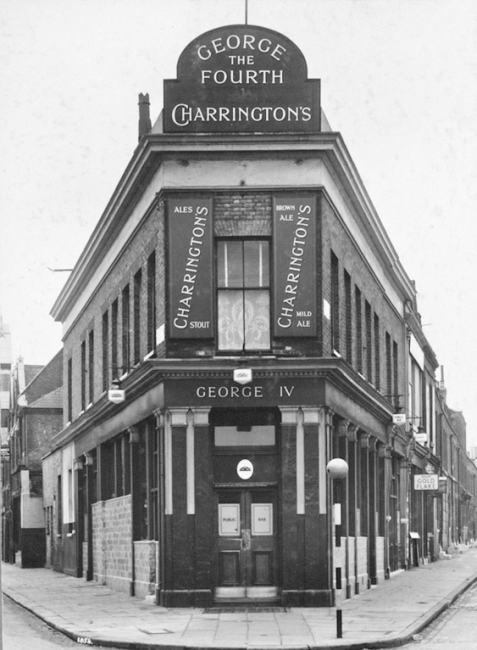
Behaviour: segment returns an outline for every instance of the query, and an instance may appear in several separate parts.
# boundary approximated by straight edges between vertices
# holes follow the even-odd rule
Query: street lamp
[[[333,458],[327,465],[327,472],[333,483],[334,502],[333,506],[333,517],[335,528],[335,547],[341,546],[341,514],[342,492],[342,483],[348,475],[349,469],[348,463],[344,460],[340,458]],[[337,638],[342,638],[342,570],[341,566],[335,566],[335,573],[336,578],[335,585],[336,597],[335,595],[336,612]],[[346,545],[346,553],[349,551]]]

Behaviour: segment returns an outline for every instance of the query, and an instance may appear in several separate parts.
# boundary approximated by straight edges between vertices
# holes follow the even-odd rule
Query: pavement
[[[22,569],[14,565],[2,563],[2,586],[4,594],[42,619],[49,625],[82,645],[149,650],[214,649],[252,650],[345,648],[352,650],[396,647],[413,640],[433,620],[449,607],[465,591],[477,582],[477,548],[472,548],[464,553],[410,570],[392,574],[391,578],[342,603],[342,639],[336,639],[336,608],[275,608],[271,611],[210,611],[199,609],[157,607],[151,602],[119,593],[95,582],[89,582],[45,569]]]

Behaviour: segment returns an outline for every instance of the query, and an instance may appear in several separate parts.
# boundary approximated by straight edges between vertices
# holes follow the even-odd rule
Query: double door
[[[277,597],[277,551],[276,494],[274,489],[254,488],[250,487],[244,488],[228,488],[217,491],[217,551],[216,564],[217,572],[215,596],[216,600],[242,600],[259,599],[272,600]]]

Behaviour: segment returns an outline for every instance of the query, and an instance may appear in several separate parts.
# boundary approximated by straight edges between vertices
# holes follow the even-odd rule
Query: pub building
[[[164,82],[164,109],[152,126],[148,94],[139,97],[139,143],[91,237],[53,307],[52,316],[63,324],[64,360],[64,424],[44,462],[48,498],[56,504],[52,567],[136,596],[148,596],[161,606],[205,607],[241,603],[274,603],[286,606],[332,606],[336,566],[340,564],[348,598],[361,593],[405,564],[400,522],[406,507],[406,493],[392,491],[394,475],[407,467],[405,436],[392,417],[405,385],[406,330],[403,313],[416,294],[378,217],[340,133],[332,131],[320,107],[320,81],[308,78],[305,56],[286,36],[266,28],[233,24],[202,34],[185,47],[178,61],[177,79]],[[333,457],[346,459],[350,471],[342,486],[341,525],[333,519],[333,486],[325,468]]]

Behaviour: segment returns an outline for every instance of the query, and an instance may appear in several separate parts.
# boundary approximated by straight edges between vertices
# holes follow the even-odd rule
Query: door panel
[[[250,488],[240,489],[224,489],[217,492],[218,539],[217,546],[217,578],[216,599],[226,599],[274,598],[277,594],[276,511],[276,495],[274,489]]]
[[[224,586],[238,586],[240,581],[240,555],[239,551],[227,550],[229,551],[221,551],[220,556],[219,577],[220,583]]]

